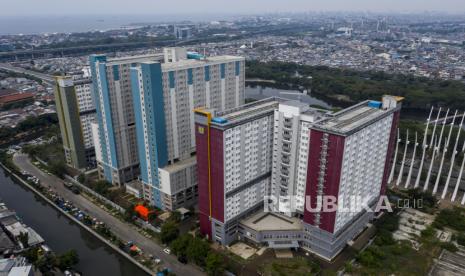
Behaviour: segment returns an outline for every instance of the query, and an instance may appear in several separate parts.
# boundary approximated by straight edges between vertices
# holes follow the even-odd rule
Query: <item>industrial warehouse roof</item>
[[[32,99],[34,97],[34,93],[33,93],[25,92],[27,93],[22,93],[10,94],[2,96],[0,96],[0,104],[6,104],[24,100]]]

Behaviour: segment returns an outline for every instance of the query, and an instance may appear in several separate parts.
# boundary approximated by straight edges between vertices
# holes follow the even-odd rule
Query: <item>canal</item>
[[[79,254],[80,262],[76,268],[85,276],[92,275],[115,275],[148,276],[145,272],[114,251],[92,235],[64,216],[40,198],[26,188],[15,182],[8,176],[6,176],[4,171],[0,166],[0,202],[4,202],[11,209],[15,211],[23,222],[34,229],[45,239],[46,243],[51,249],[57,253],[61,253],[74,248]]]

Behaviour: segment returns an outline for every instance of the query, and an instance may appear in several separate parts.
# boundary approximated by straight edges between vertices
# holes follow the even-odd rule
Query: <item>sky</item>
[[[430,11],[459,13],[465,13],[465,0],[1,0],[0,16],[59,15],[79,15],[144,14],[177,14],[200,13],[248,14],[253,13],[280,12],[325,11],[361,11],[384,12],[417,12]]]

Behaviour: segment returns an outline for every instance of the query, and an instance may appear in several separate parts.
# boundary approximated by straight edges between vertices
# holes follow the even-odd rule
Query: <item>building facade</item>
[[[245,217],[260,208],[271,180],[274,116],[274,110],[278,107],[278,102],[271,100],[265,100],[222,112],[209,109],[196,109],[196,135],[199,189],[199,208],[201,231],[213,240],[222,244],[228,244],[238,238],[239,220]]]
[[[287,248],[300,247],[328,260],[333,258],[353,239],[361,232],[373,218],[374,213],[348,206],[355,202],[374,207],[385,191],[402,99],[385,95],[382,102],[366,101],[336,113],[330,113],[309,108],[300,103],[273,98],[227,112],[220,113],[200,109],[196,113],[196,131],[199,190],[200,231],[214,241],[227,245],[238,238],[276,248]],[[329,211],[318,209],[318,200],[328,196],[334,196],[337,209]],[[263,147],[261,152],[272,152],[268,159],[257,156],[257,144]],[[253,128],[254,142],[247,139],[247,127]],[[244,179],[259,166],[261,171],[251,174],[251,179]],[[238,158],[239,162],[235,163],[233,158]],[[265,121],[271,124],[265,127]],[[250,156],[252,163],[247,163]]]
[[[115,185],[121,185],[135,179],[139,176],[139,158],[138,154],[135,122],[130,68],[140,62],[161,60],[163,56],[159,55],[138,56],[110,59],[103,55],[91,55],[90,60],[91,76],[92,74],[94,96],[96,103],[98,130],[98,136],[99,148],[101,151],[98,155],[97,165],[100,177]]]
[[[55,98],[57,112],[65,154],[67,164],[77,169],[81,169],[92,168],[96,166],[94,145],[92,136],[91,125],[96,119],[96,115],[95,102],[91,91],[92,81],[88,79],[73,80],[71,76],[65,77],[56,77]]]
[[[320,111],[310,108],[307,104],[295,101],[287,101],[280,104],[275,111],[274,118],[274,137],[273,150],[274,154],[273,163],[272,184],[269,194],[280,200],[279,204],[284,213],[291,217],[295,211],[303,214],[306,183],[307,167],[309,144],[309,138],[310,128],[314,122],[320,119],[325,114]]]
[[[223,109],[236,107],[244,103],[245,78],[244,73],[244,59],[240,57],[223,56],[193,59],[189,59],[187,53],[178,48],[165,49],[165,63],[153,62],[142,62],[132,67],[132,86],[137,134],[138,153],[140,157],[140,179],[142,183],[144,198],[159,208],[171,210],[190,205],[196,202],[197,194],[197,174],[195,153],[196,151],[193,109],[201,107],[210,107],[222,110]]]
[[[387,175],[389,170],[395,136],[397,130],[401,98],[384,95],[382,102],[367,101],[341,111],[328,118],[323,120],[312,126],[310,134],[310,145],[306,194],[312,207],[316,207],[318,197],[331,196],[335,197],[339,206],[348,210],[338,209],[332,212],[305,211],[303,221],[305,231],[308,238],[303,244],[312,251],[325,258],[330,258],[342,250],[348,241],[358,235],[373,218],[374,213],[358,209],[355,205],[362,204],[372,207],[376,206],[381,195],[384,195],[387,183]]]

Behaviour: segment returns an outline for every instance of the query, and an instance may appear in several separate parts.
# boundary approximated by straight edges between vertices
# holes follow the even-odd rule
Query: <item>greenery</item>
[[[18,237],[19,242],[22,244],[24,248],[27,248],[29,245],[29,237],[28,232],[21,232]]]
[[[174,254],[178,256],[187,256],[187,250],[188,248],[191,244],[193,238],[192,235],[188,234],[183,234],[173,241],[172,242],[170,246]]]
[[[21,254],[41,272],[45,275],[54,275],[53,270],[57,268],[63,271],[67,269],[71,268],[79,263],[79,258],[78,253],[74,250],[70,250],[60,255],[56,255],[52,253],[43,252],[39,247],[35,247],[29,249]]]
[[[270,276],[283,276],[292,275],[296,276],[313,275],[318,275],[322,273],[321,269],[318,264],[315,263],[306,258],[300,257],[295,257],[290,259],[276,259],[265,263],[260,267],[261,275]]]
[[[57,258],[57,267],[62,270],[65,270],[70,268],[79,263],[79,257],[76,251],[74,250],[70,250],[61,255],[60,254]]]
[[[349,105],[367,99],[380,99],[383,94],[391,94],[405,97],[403,109],[414,109],[429,110],[432,105],[439,106],[446,106],[451,109],[465,109],[465,85],[460,81],[432,79],[400,74],[392,74],[384,72],[368,71],[358,71],[350,69],[331,68],[323,66],[310,66],[287,62],[273,62],[263,63],[256,61],[248,61],[246,70],[247,78],[257,78],[276,81],[275,86],[283,88],[304,89],[311,89],[312,94],[336,101],[342,105]]]
[[[210,245],[207,241],[203,239],[198,237],[194,237],[190,234],[185,234],[181,235],[172,241],[170,245],[172,252],[180,258],[184,258],[204,268],[208,275],[216,276],[219,275],[223,275],[225,268],[225,261],[223,256],[210,249]],[[172,222],[168,222],[164,224],[169,226],[176,225]],[[163,226],[162,231],[163,233]]]
[[[108,181],[104,180],[99,180],[94,182],[93,182],[89,185],[91,189],[100,194],[105,196],[109,194],[109,191],[112,186]]]
[[[82,184],[86,183],[87,179],[86,180],[86,175],[83,173],[82,173],[77,177],[77,181]]]
[[[456,245],[450,242],[444,242],[440,244],[442,248],[451,252],[453,252],[453,253],[458,251],[458,249]]]
[[[205,260],[205,269],[208,275],[213,276],[220,276],[224,274],[225,266],[224,258],[220,255],[216,253],[212,252],[209,252]]]
[[[356,259],[357,265],[351,266],[351,275],[426,275],[434,259],[439,253],[442,246],[450,246],[448,245],[443,245],[435,238],[435,231],[433,227],[428,228],[422,232],[421,237],[417,237],[421,245],[418,251],[413,249],[411,243],[407,241],[395,241],[391,234],[399,228],[399,222],[398,209],[394,209],[394,213],[386,213],[375,223],[377,230],[377,235],[372,245],[357,254]]]
[[[459,245],[464,246],[465,246],[465,234],[463,233],[459,233],[455,235],[455,239]]]
[[[55,128],[54,132],[58,133],[58,120],[56,114],[45,114],[35,117],[32,116],[27,118],[21,122],[14,128],[7,126],[0,126],[0,141],[8,141],[15,138],[18,138],[20,133],[29,133],[40,130],[52,128]]]
[[[434,227],[441,229],[445,228],[443,227],[448,227],[461,232],[465,231],[465,217],[463,213],[464,210],[456,207],[457,208],[449,209],[444,209],[440,211],[438,215],[437,215],[433,224]]]
[[[164,224],[163,224],[161,228],[160,237],[162,242],[166,244],[168,244],[175,240],[178,237],[179,233],[178,225],[172,222],[168,222]]]
[[[207,255],[210,250],[210,247],[207,241],[204,240],[199,238],[194,238],[189,245],[186,250],[186,252],[187,258],[195,263],[200,266],[204,266],[205,264],[205,260]]]

